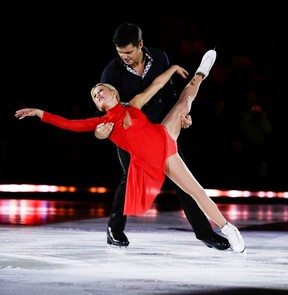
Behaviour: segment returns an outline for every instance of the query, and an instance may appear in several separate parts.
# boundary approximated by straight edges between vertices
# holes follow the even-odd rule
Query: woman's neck
[[[118,104],[120,103],[117,101],[113,102],[109,103],[110,104],[105,106],[105,111],[108,111],[114,107]]]

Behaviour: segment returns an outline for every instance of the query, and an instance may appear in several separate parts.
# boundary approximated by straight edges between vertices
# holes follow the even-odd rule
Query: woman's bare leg
[[[240,233],[236,227],[227,221],[221,213],[216,205],[209,197],[206,193],[204,189],[198,182],[194,177],[185,164],[181,158],[178,153],[177,153],[170,157],[166,161],[166,175],[176,184],[184,191],[190,195],[197,203],[203,212],[211,219],[220,227],[222,233],[225,235],[229,242],[233,251],[241,253],[246,253],[246,247],[243,239]]]
[[[233,250],[237,252],[244,252],[246,248],[243,238],[237,228],[226,220],[219,210],[217,206],[209,197],[204,189],[194,177],[178,154],[178,152],[166,160],[166,174],[170,179],[195,200],[204,213],[220,227],[222,232],[228,239]],[[215,50],[211,50],[206,52],[201,61],[201,63],[194,76],[186,86],[180,96],[179,100],[165,118],[162,123],[167,129],[172,138],[176,141],[181,129],[181,115],[185,116],[190,112],[193,100],[194,100],[198,92],[201,83],[207,76],[215,61],[216,55]]]
[[[201,83],[203,79],[203,74],[196,74],[189,82],[185,87],[181,93],[178,101],[166,116],[161,124],[165,126],[171,137],[176,141],[180,133],[181,127],[181,117],[182,115],[186,116],[190,112],[193,100],[194,100],[198,92]]]
[[[162,123],[166,128],[170,135],[174,140],[177,140],[181,129],[181,116],[183,115],[185,116],[190,112],[193,100],[195,99],[199,89],[201,82],[208,76],[211,69],[215,61],[216,57],[216,50],[210,50],[205,53],[197,70],[194,76],[185,87],[181,93],[178,101],[163,120]]]
[[[195,200],[203,212],[221,228],[224,227],[227,221],[221,213],[216,205],[209,197],[204,189],[195,178],[189,170],[186,165],[178,154],[175,154],[167,159],[167,168],[166,175],[185,192],[195,199]]]

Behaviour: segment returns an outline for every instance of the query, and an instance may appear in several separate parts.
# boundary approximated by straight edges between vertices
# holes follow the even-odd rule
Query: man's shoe
[[[228,222],[227,222],[225,226],[221,229],[221,232],[226,236],[229,241],[230,244],[233,251],[241,253],[246,252],[246,247],[243,239],[239,231],[235,226]]]
[[[230,244],[228,240],[220,235],[214,232],[212,236],[206,239],[201,240],[207,247],[211,248],[215,248],[219,250],[227,250],[230,246]]]
[[[124,233],[125,232],[115,232],[114,234],[109,226],[107,229],[107,244],[115,246],[122,247],[122,246],[126,247],[129,245],[129,241],[127,237]]]
[[[216,51],[214,50],[208,50],[204,55],[201,61],[200,65],[196,71],[195,74],[199,74],[199,73],[204,75],[203,81],[207,76],[208,76],[211,69],[216,59]]]

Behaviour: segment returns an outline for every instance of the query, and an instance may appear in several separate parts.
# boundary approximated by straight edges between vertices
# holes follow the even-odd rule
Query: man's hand
[[[96,126],[96,128],[94,132],[95,137],[99,139],[107,139],[112,131],[113,129],[114,123],[110,122],[106,123],[100,123],[100,124]]]
[[[185,115],[187,116],[182,115],[181,118],[181,126],[183,129],[187,129],[188,128],[192,125],[192,119],[190,115]]]

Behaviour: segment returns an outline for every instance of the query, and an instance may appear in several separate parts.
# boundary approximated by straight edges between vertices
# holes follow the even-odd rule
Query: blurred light
[[[44,193],[48,192],[73,193],[77,192],[82,191],[93,193],[104,194],[115,190],[103,187],[89,187],[84,189],[71,186],[42,185],[20,184],[0,184],[0,192],[42,192]],[[269,198],[281,198],[288,199],[288,192],[259,191],[237,190],[224,190],[210,189],[206,189],[207,194],[211,197],[215,197],[246,198],[250,197]],[[169,193],[176,193],[173,191],[169,191]],[[160,193],[168,193],[163,191]]]

